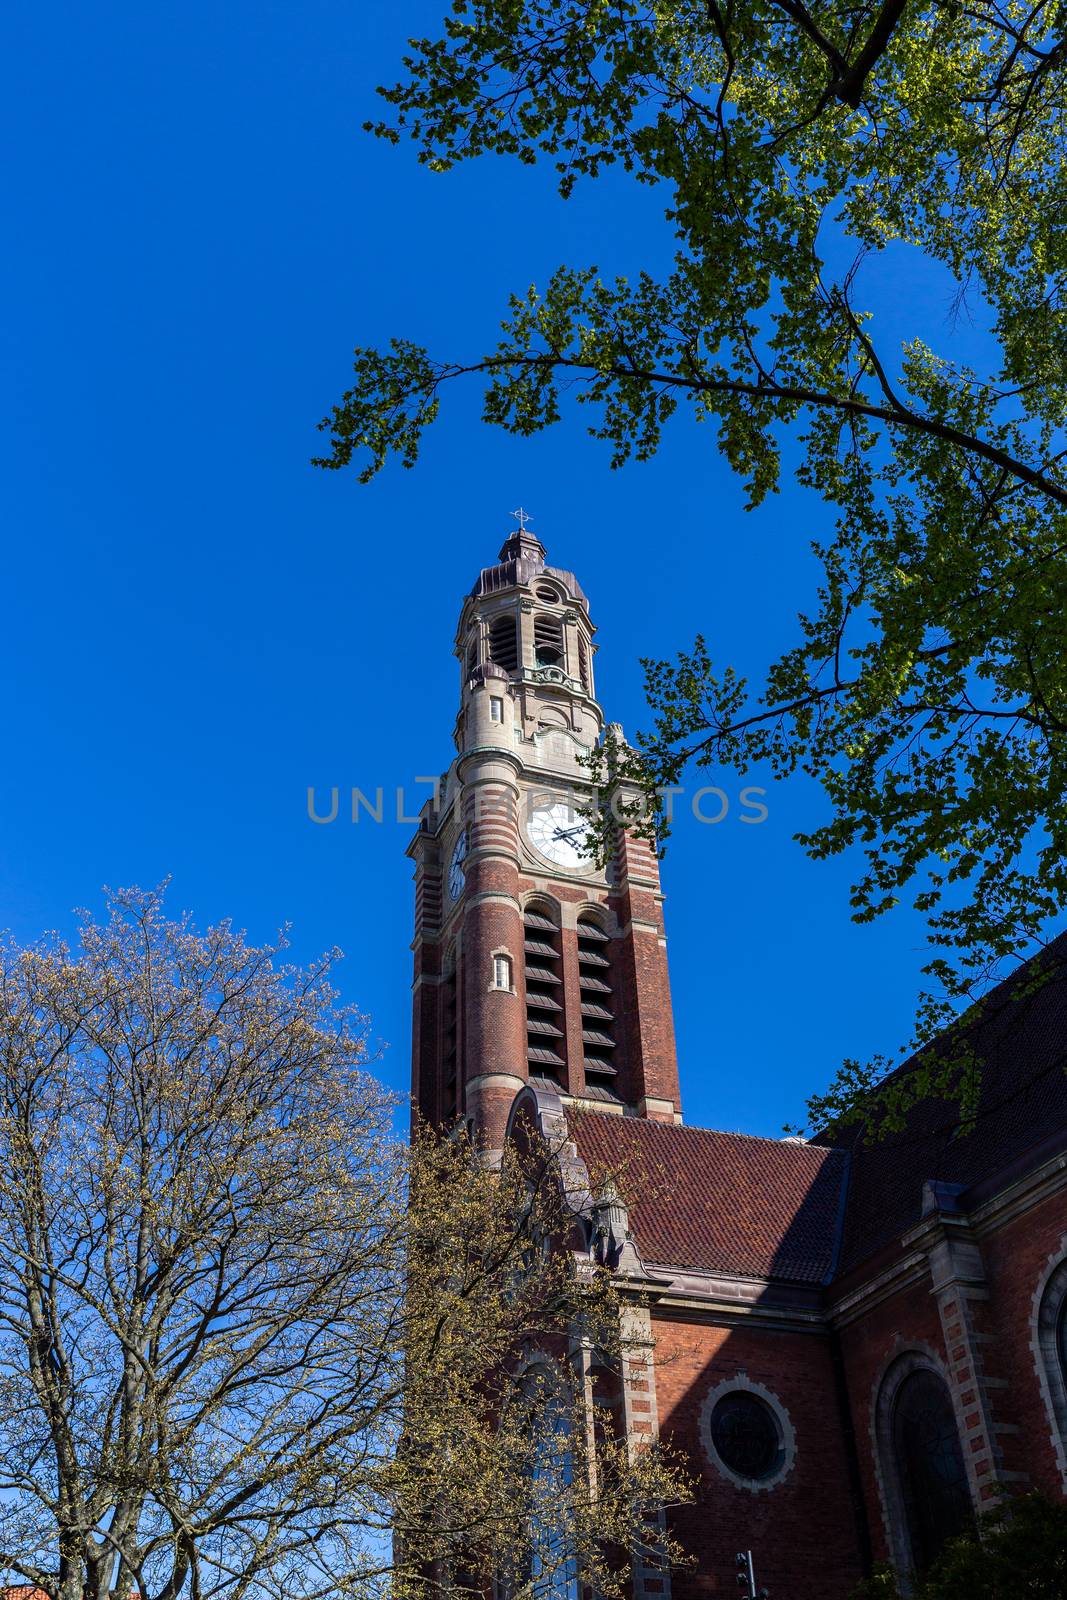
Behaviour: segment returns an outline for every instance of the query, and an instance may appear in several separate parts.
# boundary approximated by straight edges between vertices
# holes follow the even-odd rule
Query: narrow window
[[[492,696],[490,699],[490,711],[491,721],[495,723],[503,723],[503,699],[500,697]]]
[[[579,987],[586,1090],[595,1098],[611,1100],[620,1098],[614,1082],[620,1075],[612,1057],[616,1049],[615,1008],[612,978],[611,941],[598,919],[587,913],[581,913],[577,923]]]
[[[1047,1277],[1040,1296],[1037,1325],[1038,1344],[1041,1361],[1039,1372],[1046,1405],[1053,1424],[1053,1437],[1062,1468],[1067,1461],[1067,1258],[1057,1263]]]
[[[891,1435],[914,1566],[920,1574],[927,1571],[947,1540],[971,1526],[972,1514],[963,1456],[949,1392],[942,1378],[936,1372],[921,1367],[905,1377],[895,1395],[891,1416]]]
[[[498,989],[510,990],[512,986],[512,968],[510,958],[505,955],[499,955],[494,956],[494,987]]]
[[[491,660],[508,673],[516,672],[518,665],[518,640],[516,618],[513,614],[506,613],[497,617],[491,622],[489,630],[489,652]]]
[[[534,627],[535,660],[538,667],[563,665],[563,638],[562,625],[558,617],[541,615],[535,618]]]
[[[578,641],[578,653],[579,675],[582,685],[588,692],[591,687],[589,673],[588,651],[584,640],[579,634]]]
[[[564,1055],[563,1007],[559,998],[563,986],[561,942],[557,919],[539,905],[527,907],[524,913],[525,992],[526,996],[528,1040],[527,1058],[530,1077],[544,1086],[558,1089],[566,1083],[566,1066]]]

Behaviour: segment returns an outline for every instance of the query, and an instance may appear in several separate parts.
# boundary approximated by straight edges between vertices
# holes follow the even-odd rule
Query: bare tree
[[[277,964],[283,944],[256,950],[226,923],[203,933],[165,918],[159,894],[117,893],[105,923],[88,922],[76,952],[55,941],[0,953],[0,1557],[0,1569],[60,1600],[96,1600],[135,1589],[148,1600],[384,1594],[481,1585],[506,1565],[517,1593],[547,1576],[545,1550],[598,1575],[608,1593],[623,1580],[601,1551],[650,1538],[650,1510],[681,1491],[657,1457],[581,1433],[588,1388],[574,1382],[575,1345],[620,1350],[620,1311],[605,1275],[576,1270],[573,1248],[531,1249],[531,1239],[563,1238],[576,1225],[547,1150],[489,1174],[460,1142],[419,1137],[411,1150],[393,1134],[394,1100],[366,1070],[363,1020],[336,1004],[325,958],[302,973]],[[521,1355],[537,1345],[552,1379],[516,1385]],[[551,1536],[531,1509],[532,1486],[552,1480]]]

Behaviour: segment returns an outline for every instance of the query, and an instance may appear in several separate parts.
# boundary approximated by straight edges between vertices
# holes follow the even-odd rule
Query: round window
[[[755,1482],[761,1482],[776,1475],[784,1461],[784,1449],[778,1421],[772,1408],[757,1395],[748,1390],[734,1390],[722,1396],[714,1405],[710,1419],[711,1443],[724,1465],[737,1476]]]

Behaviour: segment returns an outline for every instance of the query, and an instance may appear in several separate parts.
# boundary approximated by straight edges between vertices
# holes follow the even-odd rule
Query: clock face
[[[540,853],[554,863],[572,870],[588,870],[595,864],[587,851],[591,835],[590,823],[568,802],[558,801],[535,807],[531,812],[527,830],[531,842]]]
[[[465,885],[465,874],[463,865],[468,849],[468,840],[466,830],[462,830],[458,837],[453,850],[449,868],[448,879],[449,894],[453,900],[457,899],[462,892]]]

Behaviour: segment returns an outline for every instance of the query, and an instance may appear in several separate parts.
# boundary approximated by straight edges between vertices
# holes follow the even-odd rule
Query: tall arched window
[[[597,917],[584,911],[577,919],[577,940],[584,1069],[586,1088],[600,1098],[614,1100],[619,1098],[614,1087],[618,1072],[613,1060],[616,1047],[615,1019],[610,938]]]
[[[1052,1259],[1036,1294],[1034,1311],[1035,1351],[1039,1380],[1051,1424],[1051,1435],[1057,1454],[1061,1475],[1067,1487],[1067,1258]]]
[[[921,1573],[928,1569],[947,1540],[966,1530],[973,1522],[972,1503],[956,1419],[947,1382],[929,1359],[915,1353],[902,1357],[888,1373],[879,1399],[879,1436],[898,1566]]]
[[[528,1515],[518,1569],[501,1586],[506,1594],[528,1586],[536,1600],[579,1600],[577,1564],[573,1552],[572,1529],[574,1474],[571,1407],[562,1389],[562,1377],[547,1365],[537,1364],[527,1370],[519,1384],[517,1420],[523,1433],[523,1465],[529,1480]]]
[[[449,947],[444,961],[441,991],[441,1051],[442,1067],[438,1113],[443,1124],[450,1125],[458,1115],[458,992],[456,955],[454,947]]]
[[[579,633],[577,646],[579,677],[583,687],[587,692],[591,692],[591,683],[589,671],[589,661],[588,650],[584,639]]]
[[[489,657],[498,666],[509,673],[516,672],[518,665],[519,655],[517,621],[515,616],[509,612],[494,617],[489,626]]]
[[[556,1088],[564,1087],[566,1082],[565,1039],[562,1023],[562,961],[558,923],[545,902],[537,901],[527,905],[524,914],[525,985],[527,1016],[527,1057],[530,1076]]]
[[[563,665],[564,650],[562,624],[558,617],[543,614],[535,617],[534,628],[535,662],[538,667],[550,666],[559,667]]]

